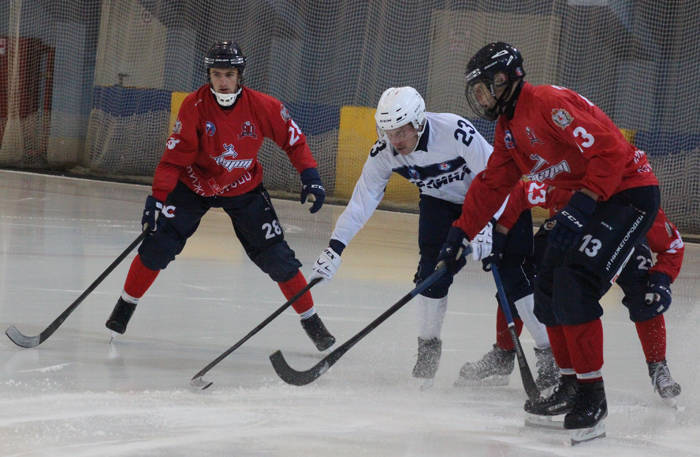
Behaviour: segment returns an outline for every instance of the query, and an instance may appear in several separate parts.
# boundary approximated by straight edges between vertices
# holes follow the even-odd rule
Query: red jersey
[[[500,115],[495,132],[494,148],[486,169],[476,176],[466,196],[461,216],[454,224],[463,230],[470,239],[479,232],[524,174],[532,180],[541,181],[569,191],[587,188],[599,195],[602,200],[607,200],[614,194],[630,188],[658,184],[644,153],[627,142],[619,130],[604,112],[576,92],[556,86],[533,86],[526,82],[522,87],[512,119]]]
[[[185,98],[180,109],[172,134],[167,141],[165,151],[155,171],[152,188],[152,195],[163,202],[179,180],[200,196],[232,196],[244,194],[258,186],[263,180],[263,170],[257,156],[264,139],[269,138],[285,151],[293,165],[300,173],[305,169],[317,167],[304,135],[280,101],[269,95],[244,87],[232,108],[224,109],[219,106],[210,90],[210,85],[206,84]]]
[[[502,216],[498,219],[498,223],[509,229],[514,225],[522,211],[538,206],[549,209],[552,214],[557,212],[567,204],[572,194],[570,190],[559,189],[536,181],[522,182],[511,192],[507,206]],[[667,275],[674,281],[680,272],[684,254],[684,244],[680,234],[674,224],[670,222],[661,208],[660,208],[654,221],[646,236],[647,242],[652,252],[656,253],[656,261],[650,271],[663,273]]]

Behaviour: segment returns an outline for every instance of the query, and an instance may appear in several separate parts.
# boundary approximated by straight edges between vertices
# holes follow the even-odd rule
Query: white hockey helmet
[[[425,124],[425,104],[424,100],[417,90],[412,87],[406,86],[407,87],[390,88],[386,89],[380,97],[375,115],[377,127],[380,131],[392,130],[410,123],[421,133]]]

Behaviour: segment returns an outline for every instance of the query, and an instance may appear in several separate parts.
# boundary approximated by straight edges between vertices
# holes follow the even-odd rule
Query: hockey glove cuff
[[[645,304],[649,307],[655,307],[658,314],[665,312],[669,307],[672,300],[672,296],[670,286],[670,277],[664,273],[656,272],[649,273],[649,275],[645,297]]]
[[[573,246],[580,240],[583,231],[589,219],[595,210],[596,206],[596,201],[582,192],[578,191],[573,194],[567,205],[554,216],[556,224],[549,234],[548,241],[552,246],[561,250],[565,251]]]
[[[317,212],[322,206],[325,199],[326,193],[319,174],[316,168],[307,168],[301,174],[302,188],[300,196],[300,202],[304,204],[311,193],[314,197],[314,201],[312,206],[309,211],[313,213]]]
[[[157,214],[161,211],[163,207],[163,203],[151,195],[149,195],[146,200],[141,222],[143,230],[151,229],[151,231],[156,231],[156,224]]]
[[[320,278],[323,280],[331,280],[339,268],[342,261],[340,254],[336,253],[331,247],[328,247],[323,250],[313,266],[313,272],[308,279]]]

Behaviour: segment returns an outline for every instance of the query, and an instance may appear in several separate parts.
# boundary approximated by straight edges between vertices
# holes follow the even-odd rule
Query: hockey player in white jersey
[[[385,189],[392,173],[397,173],[416,185],[420,190],[418,243],[420,251],[420,260],[414,280],[417,284],[434,271],[438,254],[452,222],[459,217],[464,197],[473,178],[484,169],[493,148],[467,120],[456,114],[426,112],[424,100],[413,87],[388,88],[380,98],[375,116],[379,138],[373,146],[347,206],[337,221],[328,246],[322,252],[314,265],[311,278],[332,279],[341,263],[341,255],[344,249],[369,219],[384,196]],[[447,305],[448,289],[452,281],[452,275],[446,275],[417,297],[418,319],[418,358],[412,373],[414,377],[426,379],[427,386],[434,377],[440,360],[442,343],[440,336]],[[526,210],[521,222],[522,230],[511,230],[503,254],[513,268],[502,267],[504,283],[510,303],[515,303],[518,310],[532,316],[532,281],[520,266],[532,249],[532,225],[530,213]],[[544,326],[534,319],[524,320],[538,347],[550,352],[549,370],[556,369]],[[509,374],[513,369],[513,352],[502,356],[502,366],[495,370]]]

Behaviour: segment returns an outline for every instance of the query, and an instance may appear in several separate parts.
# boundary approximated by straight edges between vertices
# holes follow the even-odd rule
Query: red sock
[[[553,354],[558,366],[563,370],[573,370],[573,366],[566,342],[566,338],[562,326],[558,326],[546,327],[550,344]]]
[[[599,318],[590,322],[574,325],[562,325],[566,339],[566,344],[574,366],[579,382],[593,382],[602,380],[602,374],[600,371],[603,365],[603,332],[601,320]]]
[[[651,319],[641,322],[635,322],[636,328],[647,363],[664,361],[666,357],[666,337],[665,320],[663,314],[660,314]]]
[[[500,306],[499,305],[497,312],[496,345],[501,349],[510,351],[516,349],[509,331],[506,318]],[[521,334],[523,323],[521,319],[517,318],[514,321],[516,333],[518,336]]]
[[[139,255],[136,255],[131,264],[124,286],[124,292],[135,299],[141,298],[152,284],[161,270],[152,270],[143,265]]]
[[[287,299],[288,300],[296,294],[307,285],[306,280],[301,271],[299,270],[293,278],[287,281],[278,283],[280,289]],[[311,294],[308,290],[298,299],[291,305],[297,313],[301,314],[311,309],[314,304]]]

